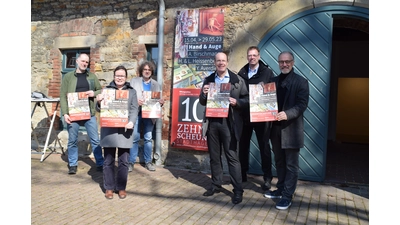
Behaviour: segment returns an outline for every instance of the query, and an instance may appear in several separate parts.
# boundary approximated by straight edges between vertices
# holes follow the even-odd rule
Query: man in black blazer
[[[248,92],[244,80],[239,76],[228,69],[228,56],[222,52],[216,53],[215,60],[214,60],[216,71],[205,78],[199,97],[199,101],[201,105],[206,105],[207,101],[207,93],[209,92],[210,82],[215,82],[218,86],[222,83],[230,83],[231,88],[230,91],[228,115],[226,118],[212,117],[206,117],[204,114],[203,123],[203,135],[207,136],[207,142],[210,159],[212,186],[202,195],[207,196],[211,196],[221,191],[223,178],[222,158],[221,157],[223,151],[226,157],[233,190],[232,202],[235,204],[242,202],[243,190],[242,184],[241,169],[238,153],[239,142],[242,132],[243,125],[242,114],[242,107],[248,104]]]
[[[249,168],[249,161],[250,143],[253,132],[254,131],[256,135],[261,159],[261,164],[264,182],[261,186],[263,190],[269,190],[271,187],[272,173],[271,169],[272,165],[271,158],[271,150],[269,141],[271,122],[250,122],[250,110],[249,105],[243,110],[244,122],[243,131],[239,146],[239,155],[242,173],[242,181],[247,182],[247,172]],[[248,63],[242,67],[238,74],[246,83],[247,88],[250,92],[249,84],[269,83],[273,75],[271,70],[260,59],[260,52],[258,46],[250,46],[247,51],[247,57]]]
[[[276,205],[276,208],[282,210],[287,209],[291,206],[293,195],[296,189],[299,170],[299,158],[300,148],[304,147],[304,129],[303,112],[307,109],[309,98],[309,87],[308,80],[294,72],[294,58],[293,53],[287,51],[279,53],[278,60],[281,74],[273,78],[277,88],[278,112],[276,119],[272,124],[271,133],[270,137],[275,158],[275,163],[278,179],[277,185],[277,190],[271,191],[267,191],[263,196],[269,198],[282,198]]]

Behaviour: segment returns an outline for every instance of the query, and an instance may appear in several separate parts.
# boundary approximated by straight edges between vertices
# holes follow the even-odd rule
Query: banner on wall
[[[171,127],[171,147],[178,148],[198,150],[207,150],[206,138],[202,136],[202,132],[201,128],[205,107],[198,103],[198,99],[204,78],[211,74],[215,69],[214,62],[214,58],[217,53],[222,51],[223,47],[224,19],[224,8],[213,8],[211,9],[190,9],[182,10],[178,12],[175,30],[174,56],[172,114]]]

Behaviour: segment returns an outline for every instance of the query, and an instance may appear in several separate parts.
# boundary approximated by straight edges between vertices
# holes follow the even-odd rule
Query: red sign
[[[171,147],[177,148],[207,151],[206,137],[202,137],[202,120],[204,115],[205,107],[199,104],[198,97],[205,77],[211,74],[215,69],[214,61],[215,55],[223,50],[224,26],[224,8],[210,8],[206,9],[183,9],[178,12],[175,30],[175,35],[173,69],[173,90],[172,109],[171,132],[171,139],[170,143]]]
[[[202,121],[204,114],[205,107],[200,104],[198,99],[200,93],[200,89],[180,88],[174,88],[173,90],[171,134],[171,147],[178,148],[207,151],[207,138],[202,136]]]

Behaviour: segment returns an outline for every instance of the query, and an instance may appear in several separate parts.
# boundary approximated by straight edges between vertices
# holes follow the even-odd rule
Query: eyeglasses
[[[287,64],[291,63],[293,60],[287,60],[283,61],[278,61],[279,64],[283,65],[284,63]]]
[[[248,57],[256,57],[260,55],[257,54],[252,54],[248,55]]]
[[[122,78],[126,78],[126,76],[124,75],[116,75],[113,77]]]
[[[143,69],[143,71],[153,71],[150,69]]]

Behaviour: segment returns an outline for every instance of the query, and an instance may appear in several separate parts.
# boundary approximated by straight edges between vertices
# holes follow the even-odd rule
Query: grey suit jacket
[[[130,85],[135,89],[137,94],[137,98],[139,99],[143,98],[143,78],[141,77],[135,77],[130,80]],[[153,92],[157,92],[161,91],[161,89],[159,83],[155,80],[151,78],[151,86],[150,90]],[[155,123],[157,119],[153,118],[155,119],[152,119],[153,124]],[[141,106],[139,106],[139,113],[141,113]]]

